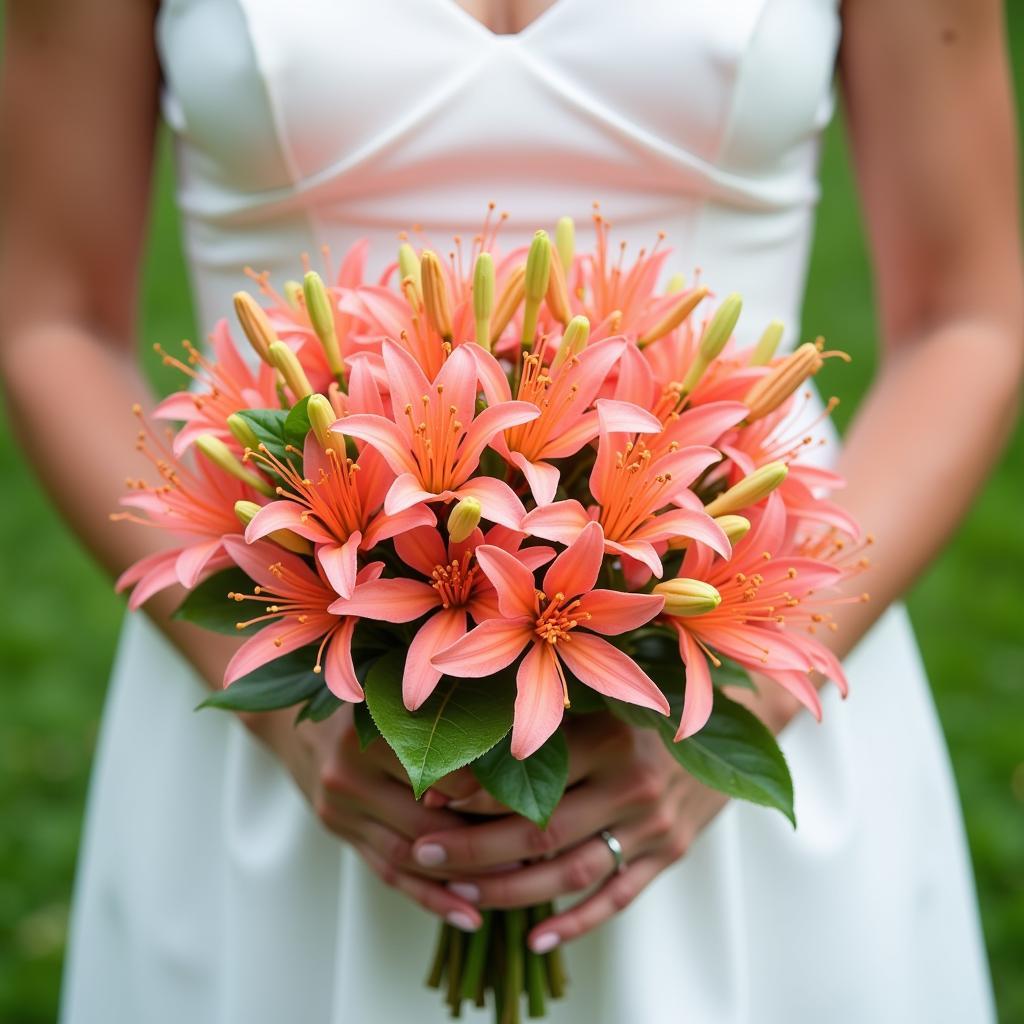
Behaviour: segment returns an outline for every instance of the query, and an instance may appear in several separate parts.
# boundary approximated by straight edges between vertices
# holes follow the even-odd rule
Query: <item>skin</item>
[[[874,261],[883,347],[880,369],[846,442],[839,467],[850,483],[840,500],[876,534],[870,603],[843,605],[832,645],[843,656],[930,562],[964,513],[999,452],[1015,414],[1024,359],[1024,315],[1014,125],[1001,10],[996,0],[851,0],[844,4],[840,72],[856,169]],[[137,426],[129,407],[146,392],[135,361],[136,271],[141,258],[149,196],[159,74],[153,47],[153,8],[134,0],[14,0],[8,6],[0,117],[0,225],[0,364],[19,441],[71,526],[102,564],[114,573],[161,545],[155,531],[115,529],[107,522],[128,474],[146,475],[111,438],[133,438]],[[462,771],[417,805],[383,743],[360,756],[348,712],[293,729],[291,713],[242,716],[242,723],[278,754],[327,828],[355,846],[380,878],[430,910],[470,929],[480,922],[479,906],[513,906],[598,888],[530,935],[541,946],[578,937],[629,904],[657,874],[680,858],[726,800],[690,779],[661,746],[614,720],[594,715],[570,725],[571,788],[545,832],[511,815],[466,825],[457,810],[498,811]],[[180,593],[152,600],[148,612],[212,687],[218,685],[233,642],[166,619]],[[85,381],[95,399],[69,460],[61,400]],[[547,5],[465,7],[497,32],[518,31]],[[768,684],[749,702],[774,729],[781,729],[798,710],[780,688]],[[628,868],[610,877],[612,855],[596,834],[605,827],[622,842]]]

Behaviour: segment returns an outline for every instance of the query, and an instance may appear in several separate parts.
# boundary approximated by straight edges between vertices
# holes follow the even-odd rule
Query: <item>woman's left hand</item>
[[[504,812],[501,817],[419,837],[413,847],[413,856],[424,867],[451,877],[450,889],[479,906],[499,908],[528,906],[601,886],[572,907],[545,920],[530,933],[530,944],[538,953],[585,934],[627,906],[662,871],[684,855],[697,834],[725,804],[727,797],[698,783],[676,761],[652,731],[632,728],[608,713],[586,714],[565,724],[570,750],[569,787],[545,830],[516,815],[511,815],[482,792],[448,805],[455,809],[485,813]],[[615,857],[600,832],[609,831],[622,847],[623,869],[617,872]]]

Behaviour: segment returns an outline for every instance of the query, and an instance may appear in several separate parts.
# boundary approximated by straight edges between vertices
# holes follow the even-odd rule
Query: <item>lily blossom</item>
[[[722,599],[718,606],[704,614],[665,619],[678,633],[680,654],[686,668],[686,686],[683,712],[676,740],[693,735],[705,725],[713,707],[713,686],[707,662],[718,664],[713,649],[784,686],[820,720],[822,704],[808,674],[816,669],[836,682],[845,697],[848,686],[839,660],[809,632],[820,622],[827,622],[828,616],[820,610],[821,601],[812,595],[820,589],[835,585],[843,575],[840,569],[823,561],[785,552],[786,518],[783,501],[775,492],[768,497],[761,518],[748,535],[738,542],[729,561],[716,560],[712,552],[698,544],[688,549],[680,570],[680,577],[702,580],[716,588]],[[791,628],[794,624],[806,626],[804,630]]]
[[[472,476],[483,451],[502,431],[537,418],[541,412],[532,404],[516,401],[500,402],[476,414],[477,373],[475,360],[464,345],[452,351],[434,380],[429,382],[413,358],[399,346],[387,340],[383,344],[383,357],[388,376],[394,420],[371,414],[348,415],[337,422],[333,429],[364,441],[377,450],[397,475],[384,498],[384,512],[393,517],[425,502],[448,501],[471,497],[478,499],[485,519],[517,530],[526,510],[508,484],[490,477]]]
[[[659,595],[633,594],[610,590],[594,590],[604,555],[604,540],[600,525],[591,522],[547,568],[541,589],[537,589],[533,572],[510,553],[495,545],[482,545],[476,549],[477,563],[496,589],[501,617],[486,620],[431,659],[434,666],[445,673],[465,677],[487,677],[509,666],[525,648],[529,648],[517,671],[517,689],[511,747],[512,756],[523,760],[538,749],[558,727],[569,698],[563,664],[583,683],[602,694],[668,714],[670,705],[658,687],[627,655],[597,634],[617,635],[640,627],[662,611],[664,600]]]
[[[357,620],[354,616],[338,616],[328,610],[338,596],[320,565],[315,573],[303,559],[263,540],[248,544],[239,537],[225,538],[225,546],[232,560],[256,582],[254,594],[229,594],[237,602],[254,601],[263,613],[238,625],[242,627],[265,621],[269,624],[244,642],[228,663],[224,678],[225,687],[270,661],[320,640],[312,671],[323,672],[327,687],[340,699],[357,702],[363,700],[363,692],[355,673],[351,651],[352,638]],[[355,590],[380,576],[384,562],[374,562],[360,570]]]
[[[419,629],[408,649],[403,678],[403,698],[407,708],[414,712],[431,695],[443,673],[431,664],[431,657],[467,633],[469,616],[477,623],[500,616],[495,587],[476,562],[475,552],[486,540],[478,527],[463,543],[445,542],[438,530],[430,527],[420,527],[395,537],[395,551],[403,563],[427,578],[428,582],[411,579],[379,579],[363,585],[351,599],[337,601],[332,607],[333,612],[392,622],[412,621],[429,612],[433,613]],[[520,549],[524,535],[496,525],[487,534],[486,543],[498,546],[532,572],[552,559],[555,553],[551,547],[539,546]]]
[[[570,544],[593,519],[602,525],[605,550],[643,564],[648,572],[660,578],[664,572],[659,553],[671,538],[686,536],[700,541],[727,558],[730,550],[729,540],[715,521],[698,507],[687,487],[707,468],[721,459],[718,450],[707,446],[669,447],[665,453],[656,457],[643,437],[620,431],[617,407],[627,405],[600,400],[597,407],[601,426],[597,458],[590,476],[590,491],[598,504],[586,510],[576,499],[561,501],[533,510],[523,518],[522,528],[539,537]],[[660,424],[650,414],[644,413],[658,430]]]

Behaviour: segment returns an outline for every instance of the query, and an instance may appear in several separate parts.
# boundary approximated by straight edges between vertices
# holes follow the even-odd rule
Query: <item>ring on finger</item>
[[[611,831],[607,830],[602,830],[599,834],[599,838],[604,842],[613,857],[614,863],[614,868],[613,873],[618,874],[622,873],[627,867],[626,861],[621,843]]]

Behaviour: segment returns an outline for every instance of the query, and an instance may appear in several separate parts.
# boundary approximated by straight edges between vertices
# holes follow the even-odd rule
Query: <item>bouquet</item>
[[[572,220],[502,256],[492,215],[466,254],[458,240],[449,260],[403,239],[396,260],[375,284],[365,281],[366,243],[356,244],[325,280],[313,269],[275,291],[266,275],[252,274],[262,298],[236,293],[235,314],[255,358],[244,359],[224,319],[214,328],[209,356],[187,342],[181,360],[157,349],[192,381],[156,407],[155,419],[180,423],[176,431],[157,429],[141,412],[138,445],[157,469],[157,482],[130,481],[121,518],[163,529],[170,546],[122,574],[133,608],[172,583],[190,590],[177,615],[212,629],[246,634],[209,706],[249,711],[298,706],[297,719],[322,719],[350,701],[361,744],[388,743],[405,768],[416,796],[466,764],[495,799],[544,828],[566,787],[565,716],[608,711],[645,730],[702,783],[793,816],[793,782],[773,735],[737,697],[737,688],[782,685],[820,719],[816,672],[847,689],[840,664],[814,634],[829,627],[833,588],[866,565],[859,527],[824,495],[843,481],[805,459],[815,442],[804,385],[830,355],[819,340],[778,356],[782,324],[770,323],[754,347],[741,350],[732,337],[742,303],[735,294],[716,302],[706,286],[674,277],[659,285],[669,251],[658,244],[629,261],[609,245],[609,226],[597,211],[595,250],[576,253]],[[526,931],[553,911],[550,906],[484,913],[484,927],[470,936],[444,924],[429,976],[457,1016],[466,999],[483,1006],[490,991],[498,1021],[543,1015],[546,998],[562,996],[566,981],[558,950],[538,956],[525,945]]]

